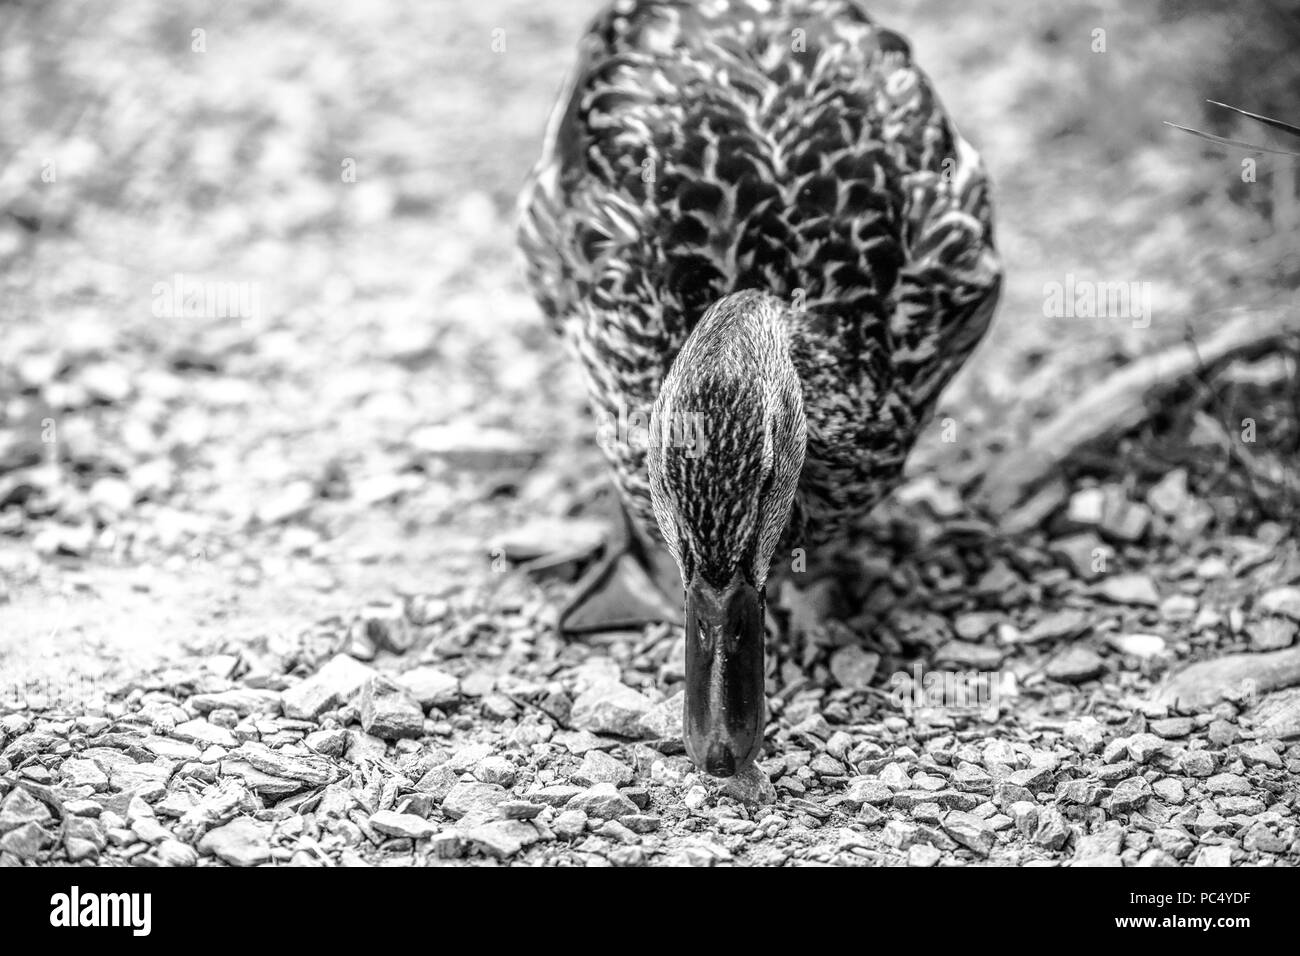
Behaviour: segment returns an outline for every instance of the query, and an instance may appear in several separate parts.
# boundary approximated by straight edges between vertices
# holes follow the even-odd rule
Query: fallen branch
[[[1220,328],[1206,340],[1195,344],[1183,342],[1140,359],[1116,371],[1039,428],[1023,446],[993,461],[985,472],[978,495],[995,514],[1005,513],[1043,482],[1055,475],[1063,464],[1085,446],[1104,437],[1125,433],[1142,424],[1153,412],[1149,398],[1155,391],[1183,384],[1199,374],[1210,373],[1238,358],[1257,358],[1280,347],[1289,336],[1300,335],[1300,317],[1288,310],[1246,312]]]

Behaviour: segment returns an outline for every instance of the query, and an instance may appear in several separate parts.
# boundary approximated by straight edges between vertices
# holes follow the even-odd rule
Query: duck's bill
[[[760,752],[765,724],[763,594],[739,577],[722,590],[693,579],[686,588],[686,658],[685,745],[694,765],[715,776],[731,776],[751,765]]]

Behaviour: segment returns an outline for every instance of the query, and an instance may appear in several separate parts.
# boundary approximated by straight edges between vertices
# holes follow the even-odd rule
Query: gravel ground
[[[1300,760],[1300,553],[1288,527],[1296,504],[1273,501],[1257,481],[1295,448],[1294,365],[1241,364],[1099,448],[1011,513],[987,514],[970,485],[993,455],[1031,440],[1035,424],[1132,358],[1213,326],[1225,309],[1293,295],[1294,247],[1264,234],[1256,214],[1209,187],[1237,164],[1159,132],[1169,104],[1198,108],[1188,83],[1213,50],[1215,23],[1159,23],[1118,3],[1025,16],[1010,1],[979,10],[881,3],[881,19],[905,31],[1000,183],[1000,238],[1012,274],[998,323],[921,441],[906,485],[874,515],[875,540],[828,571],[790,576],[772,596],[767,750],[753,777],[723,783],[693,772],[681,751],[681,636],[661,627],[564,643],[553,631],[557,606],[605,528],[604,479],[576,373],[541,327],[510,250],[510,200],[536,150],[545,113],[586,10],[503,0],[422,17],[423,5],[394,0],[348,20],[293,2],[273,11],[249,0],[218,16],[196,1],[164,14],[141,2],[104,14],[54,4],[9,19],[0,120],[27,135],[0,182],[0,864],[795,865],[1295,865]],[[1042,285],[1069,274],[1152,283],[1158,310],[1150,326],[1042,318]],[[155,288],[178,275],[253,283],[264,302],[253,316],[157,314]],[[1222,447],[1248,416],[1260,429],[1249,468]],[[1111,28],[1112,59],[1086,51],[1094,18]],[[511,52],[488,58],[481,46],[504,23]],[[189,54],[191,23],[208,24],[206,59]],[[46,152],[61,162],[58,184],[35,185]],[[360,179],[339,187],[339,157],[356,157]],[[960,424],[955,443],[940,438],[945,418]]]

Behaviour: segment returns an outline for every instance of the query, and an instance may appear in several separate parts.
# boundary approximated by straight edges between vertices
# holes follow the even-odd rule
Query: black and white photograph
[[[1169,868],[1168,876],[1101,875],[1086,920],[1119,936],[1127,926],[1204,930],[1221,946],[1264,919],[1239,872],[1300,865],[1300,5],[1293,0],[475,0],[224,0],[0,0],[0,866],[50,885],[32,924],[149,933],[147,910],[110,889],[144,869],[159,892],[197,878],[160,869],[839,868],[1027,869]],[[984,875],[925,876],[982,893]],[[1050,895],[1067,877],[1043,874],[1024,891]]]

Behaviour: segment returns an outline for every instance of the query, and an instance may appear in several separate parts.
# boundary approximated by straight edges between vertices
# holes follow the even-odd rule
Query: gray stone
[[[756,766],[751,766],[724,781],[719,793],[748,806],[758,806],[774,803],[776,799],[775,790],[767,774]]]
[[[650,700],[630,687],[613,680],[603,680],[595,683],[578,696],[574,702],[571,716],[572,726],[595,733],[607,733],[630,738],[640,738],[645,734],[640,722],[654,705]]]
[[[180,740],[207,746],[218,746],[232,749],[238,746],[239,742],[229,730],[211,723],[203,719],[196,719],[179,724],[171,731],[171,735]]]
[[[482,759],[473,769],[473,776],[482,782],[496,784],[508,788],[514,785],[518,775],[517,767],[508,759],[498,755],[490,755]]]
[[[1160,602],[1159,593],[1152,578],[1144,574],[1120,574],[1105,578],[1096,584],[1093,590],[1100,597],[1113,603],[1140,606],[1157,607]]]
[[[430,769],[416,782],[415,787],[418,791],[428,794],[435,802],[440,803],[446,798],[458,781],[458,775],[448,766],[443,764]]]
[[[1261,742],[1242,747],[1240,753],[1242,758],[1248,765],[1268,767],[1274,769],[1281,769],[1283,765],[1282,759],[1274,748],[1266,743]]]
[[[495,813],[497,806],[511,797],[509,791],[499,785],[475,781],[469,782],[462,781],[455,784],[441,803],[442,811],[451,819],[458,819],[472,814],[489,815]]]
[[[1131,812],[1140,808],[1151,798],[1151,787],[1143,777],[1131,777],[1116,784],[1109,802],[1110,808],[1113,812]]]
[[[0,835],[30,823],[42,824],[52,819],[52,813],[45,804],[34,797],[23,787],[18,787],[11,791],[0,805]]]
[[[996,842],[996,835],[984,820],[970,813],[958,811],[953,811],[946,814],[943,818],[942,824],[944,831],[958,843],[966,847],[982,857],[987,856]]]
[[[1268,591],[1257,601],[1257,608],[1265,613],[1284,616],[1295,622],[1300,622],[1300,586],[1293,585],[1275,588]]]
[[[497,859],[509,859],[540,839],[537,829],[530,823],[519,820],[498,820],[480,824],[459,830],[460,836],[469,846]]]
[[[1167,739],[1175,739],[1188,736],[1193,731],[1193,721],[1186,717],[1173,717],[1153,721],[1150,725],[1150,730],[1159,737]]]
[[[438,830],[437,826],[414,814],[397,812],[392,810],[380,810],[370,816],[369,824],[378,832],[388,836],[415,839],[425,839],[434,835]]]
[[[1033,842],[1037,845],[1053,850],[1059,850],[1063,848],[1069,839],[1071,831],[1060,812],[1053,808],[1047,807],[1040,810],[1037,828],[1033,837]]]
[[[285,716],[297,719],[314,719],[321,714],[346,702],[370,679],[376,675],[376,670],[346,654],[338,654],[312,675],[282,693],[282,705]]]
[[[1099,676],[1105,672],[1105,663],[1097,653],[1089,648],[1081,646],[1071,646],[1051,659],[1046,665],[1045,673],[1051,679],[1067,683],[1081,683]]]
[[[551,828],[559,838],[566,840],[576,840],[584,834],[588,820],[587,814],[583,811],[574,809],[575,810],[566,810],[558,814],[550,824]]]
[[[19,859],[34,860],[39,856],[42,850],[50,841],[50,836],[37,822],[28,822],[6,832],[0,838],[0,851],[12,854]]]
[[[848,690],[863,690],[870,686],[880,663],[880,655],[866,650],[854,643],[837,649],[831,656],[829,665],[832,676],[841,687]]]
[[[206,855],[213,855],[233,866],[256,866],[271,860],[269,827],[249,817],[240,817],[207,832],[198,843],[199,852]]]
[[[1292,646],[1300,627],[1295,621],[1278,616],[1271,616],[1258,621],[1253,621],[1246,625],[1246,631],[1250,638],[1251,650],[1264,652],[1280,650]]]
[[[358,704],[361,725],[366,732],[385,740],[420,737],[423,732],[424,715],[418,703],[401,687],[386,677],[376,676],[371,678],[363,685]]]
[[[863,804],[878,805],[883,805],[891,802],[894,796],[894,791],[880,779],[863,776],[859,776],[850,779],[846,790],[839,800],[857,811]]]
[[[1243,777],[1234,773],[1222,773],[1209,777],[1205,782],[1205,787],[1210,793],[1222,795],[1245,795],[1251,792],[1251,784]]]
[[[274,750],[262,744],[250,741],[242,745],[239,752],[247,762],[260,771],[276,776],[299,780],[313,787],[321,787],[336,781],[341,775],[334,765],[321,757],[290,754],[283,750]]]
[[[616,819],[622,816],[636,813],[638,809],[635,804],[611,783],[601,783],[593,786],[571,798],[565,806],[565,810],[581,810],[590,817],[601,819]]]
[[[434,666],[420,666],[397,675],[396,680],[423,708],[436,707],[447,707],[457,703],[460,697],[460,679]]]
[[[942,855],[940,851],[934,847],[927,844],[914,844],[908,849],[907,865],[911,867],[919,867],[926,868],[935,866],[940,860]]]
[[[582,764],[572,776],[574,782],[588,787],[600,783],[609,783],[618,786],[630,784],[634,776],[631,768],[619,760],[600,750],[590,750],[585,755]]]

